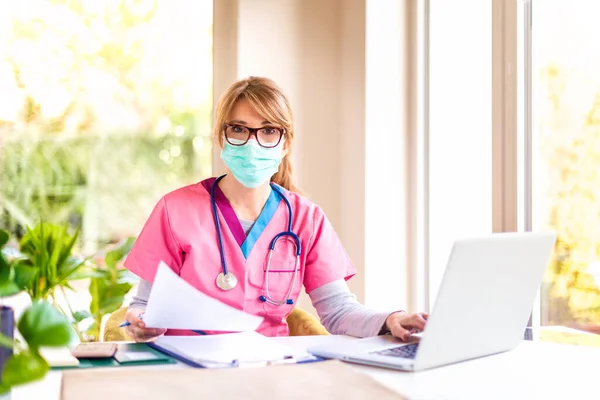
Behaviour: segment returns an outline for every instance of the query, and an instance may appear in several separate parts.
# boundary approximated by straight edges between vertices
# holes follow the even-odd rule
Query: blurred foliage
[[[101,327],[104,316],[108,315],[120,308],[123,304],[126,296],[138,279],[126,269],[122,268],[119,264],[129,253],[136,239],[131,236],[115,246],[105,253],[104,257],[94,257],[93,266],[89,274],[90,280],[89,291],[91,295],[89,310],[81,310],[73,314],[76,326],[88,318],[93,319],[84,332],[80,335],[83,340],[90,341],[100,341]]]
[[[579,333],[575,332],[566,332],[547,330],[541,328],[539,341],[576,345],[592,347],[600,347],[600,335],[597,335],[584,332]]]
[[[543,71],[542,78],[547,95],[540,144],[546,177],[538,176],[533,178],[546,180],[547,192],[542,194],[546,200],[548,226],[559,233],[554,256],[545,281],[546,292],[542,297],[545,307],[547,320],[542,322],[549,325],[568,325],[572,320],[600,322],[600,291],[595,278],[596,271],[594,267],[600,258],[600,89],[596,94],[585,115],[579,116],[568,96],[569,84],[573,77],[570,72],[551,65]]]
[[[0,224],[19,238],[25,233],[25,227],[40,219],[57,224],[69,223],[71,228],[81,228],[81,242],[76,244],[77,249],[91,255],[103,246],[137,234],[154,204],[164,193],[210,174],[211,154],[209,137],[212,107],[212,2],[198,2],[191,0],[114,0],[98,2],[87,0],[29,0],[26,8],[18,2],[0,2],[0,83],[3,93],[0,103]]]
[[[195,179],[196,171],[204,169],[197,165],[209,162],[211,158],[199,156],[195,150],[199,141],[208,141],[208,138],[169,135],[158,137],[135,136],[122,137],[114,135],[104,138],[92,135],[60,141],[52,139],[36,139],[25,136],[18,140],[5,143],[0,168],[4,180],[0,190],[0,207],[4,212],[0,217],[0,225],[19,236],[24,235],[25,227],[42,218],[50,222],[59,224],[69,222],[72,228],[83,226],[85,238],[93,242],[91,253],[103,244],[114,242],[137,233],[151,208],[159,197],[172,188],[186,184]]]
[[[66,316],[58,311],[55,306],[47,302],[34,299],[31,305],[24,310],[16,326],[16,330],[21,334],[23,341],[13,340],[14,334],[9,337],[0,333],[0,346],[12,349],[12,354],[5,360],[5,364],[0,366],[0,395],[9,392],[13,386],[21,385],[41,379],[50,368],[48,363],[40,354],[40,347],[64,347],[74,342],[74,331]],[[8,232],[0,229],[0,297],[15,295],[35,282],[40,282],[41,280],[35,281],[30,273],[23,275],[19,264],[26,258],[17,253],[17,255],[7,247],[10,237]],[[65,254],[51,252],[57,259]],[[29,246],[28,241],[24,246]]]

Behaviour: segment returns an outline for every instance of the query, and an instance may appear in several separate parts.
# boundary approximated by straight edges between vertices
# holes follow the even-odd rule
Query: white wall
[[[405,46],[404,12],[405,2],[370,0],[214,0],[214,82],[215,100],[233,80],[251,75],[264,75],[273,79],[288,93],[295,113],[298,138],[294,148],[293,161],[298,185],[308,197],[323,207],[356,265],[357,275],[348,282],[359,301],[376,308],[395,309],[408,306],[406,259],[404,246],[406,227],[405,175],[406,97],[404,62]],[[215,174],[221,169],[222,165],[215,150]],[[300,303],[301,308],[313,310],[305,296]],[[390,208],[392,212],[383,212],[383,206]]]

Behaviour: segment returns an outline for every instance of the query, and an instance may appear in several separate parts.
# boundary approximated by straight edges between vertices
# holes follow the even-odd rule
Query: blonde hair
[[[216,143],[222,148],[224,138],[223,127],[236,102],[241,99],[247,100],[254,109],[264,118],[269,121],[280,125],[285,129],[284,136],[287,146],[287,153],[282,160],[277,173],[270,180],[289,191],[300,192],[293,183],[292,174],[292,166],[290,161],[291,145],[295,136],[292,110],[288,99],[279,86],[272,80],[262,77],[248,77],[248,78],[236,81],[224,92],[217,103],[212,135]]]

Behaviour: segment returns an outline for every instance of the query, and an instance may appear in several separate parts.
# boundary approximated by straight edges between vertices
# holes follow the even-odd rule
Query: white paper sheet
[[[240,332],[215,335],[197,336],[163,336],[156,339],[154,343],[163,348],[204,365],[210,366],[210,362],[221,363],[230,363],[234,360],[238,360],[241,364],[266,361],[281,361],[288,358],[292,358],[296,360],[302,360],[313,357],[305,351],[284,344],[255,332]]]
[[[208,330],[232,332],[255,331],[264,319],[229,306],[197,290],[174,273],[165,263],[161,261],[149,297],[143,319],[147,327],[159,328],[193,330]]]

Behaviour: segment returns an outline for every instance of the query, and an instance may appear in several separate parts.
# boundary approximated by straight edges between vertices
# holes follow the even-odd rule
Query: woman
[[[269,336],[287,335],[289,331],[285,320],[293,309],[303,284],[326,330],[332,333],[364,337],[388,333],[406,341],[412,332],[423,330],[428,316],[424,313],[390,312],[375,312],[358,303],[345,282],[355,274],[355,270],[332,226],[321,209],[299,194],[293,183],[290,155],[295,134],[289,101],[276,84],[269,79],[252,77],[232,84],[223,95],[217,106],[213,133],[215,141],[222,149],[221,156],[227,168],[226,175],[181,188],[165,195],[157,204],[127,258],[125,266],[141,278],[139,289],[127,312],[128,332],[135,340],[144,341],[163,334],[195,334],[191,332],[147,328],[139,317],[143,313],[159,261],[163,261],[183,279],[199,290],[229,305],[264,318],[257,332]],[[278,239],[271,256],[268,251],[273,238],[282,232],[288,232]]]

